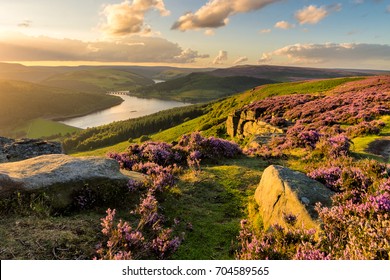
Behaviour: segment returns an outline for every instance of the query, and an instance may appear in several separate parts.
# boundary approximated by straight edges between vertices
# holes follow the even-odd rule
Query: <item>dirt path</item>
[[[377,155],[381,156],[388,162],[390,158],[390,137],[386,136],[376,140],[369,144],[366,150],[368,152]]]

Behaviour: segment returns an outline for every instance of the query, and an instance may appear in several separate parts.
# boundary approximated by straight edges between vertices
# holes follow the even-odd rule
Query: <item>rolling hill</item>
[[[55,75],[41,82],[44,85],[64,88],[74,90],[95,93],[104,93],[108,91],[123,90],[132,90],[142,86],[154,84],[153,80],[128,71],[115,69],[106,68],[98,69],[87,69],[74,71]]]
[[[143,96],[156,98],[177,100],[179,101],[196,103],[205,102],[229,96],[236,93],[265,84],[275,83],[275,81],[267,79],[262,79],[244,76],[222,77],[213,76],[208,73],[192,73],[186,76],[160,83],[138,89],[134,94],[137,96]]]
[[[363,76],[375,75],[390,74],[390,71],[370,70],[362,70],[336,69],[318,68],[296,67],[284,66],[262,65],[245,65],[241,66],[237,66],[229,68],[217,69],[210,72],[209,74],[220,77],[225,77],[244,76],[275,80],[280,82],[304,80],[317,79],[336,78],[340,77]]]
[[[113,106],[121,103],[123,99],[113,96],[88,93],[82,93],[78,91],[70,90],[45,86],[33,83],[10,80],[0,80],[0,131],[1,135],[7,135],[9,130],[28,121],[41,117],[44,118],[54,119],[86,114]]]

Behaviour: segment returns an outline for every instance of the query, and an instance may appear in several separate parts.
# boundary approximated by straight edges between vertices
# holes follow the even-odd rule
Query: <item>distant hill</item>
[[[192,73],[187,76],[167,81],[162,83],[158,83],[150,86],[144,87],[136,91],[135,95],[140,96],[166,99],[170,99],[187,102],[204,102],[221,98],[226,97],[239,92],[261,85],[266,84],[275,83],[275,80],[257,78],[244,76],[223,77],[219,77],[205,73]]]
[[[121,98],[107,95],[95,94],[50,87],[27,82],[10,80],[0,80],[0,134],[6,135],[5,131],[33,119],[41,117],[48,118],[61,118],[71,116],[86,114],[113,106],[122,102]]]
[[[52,76],[40,83],[46,85],[81,91],[97,93],[105,93],[106,91],[117,90],[132,90],[142,86],[154,84],[152,79],[124,70],[105,68],[90,69],[86,69],[63,73]]]
[[[359,70],[337,69],[316,68],[296,67],[263,65],[245,65],[241,66],[237,66],[229,68],[219,69],[210,72],[209,74],[220,77],[246,76],[285,82],[286,81],[292,81],[316,79],[333,78],[341,77],[360,76],[379,75],[390,74],[390,71],[370,70]]]

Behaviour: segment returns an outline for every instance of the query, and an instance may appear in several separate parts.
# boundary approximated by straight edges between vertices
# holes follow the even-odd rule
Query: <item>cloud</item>
[[[266,33],[270,33],[271,31],[271,29],[263,29],[259,31],[261,32],[259,33],[264,33],[262,34]]]
[[[299,10],[295,13],[295,17],[296,19],[301,25],[306,24],[316,24],[326,17],[327,16],[332,12],[340,11],[341,9],[341,4],[333,4],[333,5],[317,7],[316,5],[312,5],[304,7],[303,9]]]
[[[198,52],[188,48],[189,49],[184,50],[180,55],[174,57],[174,62],[179,63],[191,63],[196,61],[196,59],[201,58],[209,58],[209,55],[200,55]]]
[[[211,36],[215,35],[215,31],[212,29],[207,29],[207,31],[206,29],[204,33],[206,34],[204,35]]]
[[[272,61],[272,56],[271,54],[263,53],[261,58],[258,61],[259,64],[262,64],[267,63]]]
[[[220,49],[218,56],[214,58],[213,64],[224,64],[222,63],[228,59],[228,55],[227,51],[221,50]]]
[[[27,28],[31,27],[32,23],[32,21],[30,20],[25,20],[21,22],[18,24],[18,27]]]
[[[106,41],[86,42],[78,40],[62,39],[57,39],[46,37],[30,37],[23,35],[18,35],[10,38],[0,38],[0,61],[86,61],[143,63],[149,62],[160,63],[191,63],[198,59],[209,57],[205,54],[200,54],[196,51],[190,49],[184,50],[177,44],[171,42],[165,39],[157,37],[148,37],[134,36],[117,41]]]
[[[190,30],[194,30],[204,28],[216,28],[224,26],[228,24],[230,16],[240,13],[245,13],[261,9],[267,5],[281,1],[282,0],[210,0],[195,13],[189,12],[180,17],[173,25],[171,28],[183,31]]]
[[[380,65],[388,65],[390,61],[390,45],[370,44],[342,43],[343,44],[333,43],[327,43],[325,44],[301,44],[289,45],[269,53],[264,53],[259,61],[259,62],[275,60],[278,58],[287,59],[291,63],[334,65],[345,67],[358,66],[357,68],[373,64],[378,66],[375,67],[380,67]]]
[[[232,63],[235,65],[248,61],[248,57],[244,56],[242,57],[240,57],[235,61]]]
[[[293,24],[291,24],[285,21],[280,21],[276,23],[274,27],[276,28],[285,29],[290,29],[295,27],[295,25]]]
[[[388,5],[386,9],[386,12],[389,13],[390,13],[390,5]]]
[[[152,32],[150,27],[144,23],[145,13],[151,10],[158,10],[161,16],[167,16],[170,12],[165,7],[163,0],[134,0],[130,3],[128,0],[125,1],[119,4],[110,4],[103,6],[101,14],[105,17],[105,23],[101,24],[101,29],[106,35],[115,37],[120,36],[124,36],[134,34],[146,34]]]

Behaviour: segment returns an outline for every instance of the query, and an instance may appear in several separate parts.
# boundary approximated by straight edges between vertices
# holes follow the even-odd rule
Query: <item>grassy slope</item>
[[[323,80],[317,81],[288,83],[260,86],[254,90],[250,90],[215,103],[210,105],[211,111],[205,115],[186,122],[166,130],[157,133],[150,136],[153,141],[159,141],[170,142],[178,140],[182,135],[197,131],[204,131],[204,135],[215,135],[218,128],[224,129],[224,123],[228,115],[243,106],[256,100],[263,99],[270,96],[290,94],[301,93],[319,93],[333,88],[346,82],[355,80],[361,78],[338,78],[340,79]],[[76,153],[75,156],[98,155],[104,155],[110,151],[120,151],[130,144],[126,141],[114,145],[92,151]]]
[[[58,74],[50,77],[42,82],[41,84],[75,90],[80,90],[95,93],[105,93],[106,91],[117,90],[131,90],[143,86],[154,84],[154,82],[150,79],[128,71],[116,69],[105,68],[103,69],[92,69],[78,70],[70,72]]]
[[[269,83],[273,83],[275,81],[270,80],[239,76],[233,77],[218,77],[210,75],[206,73],[192,73],[186,76],[142,88],[136,91],[136,95],[175,100],[187,102],[204,102],[228,96],[256,86]]]
[[[15,129],[16,134],[24,134],[26,138],[42,138],[49,137],[55,135],[59,135],[64,136],[67,134],[71,134],[75,132],[81,131],[81,129],[63,124],[58,122],[53,121],[40,118],[31,121],[25,124],[19,128]]]

